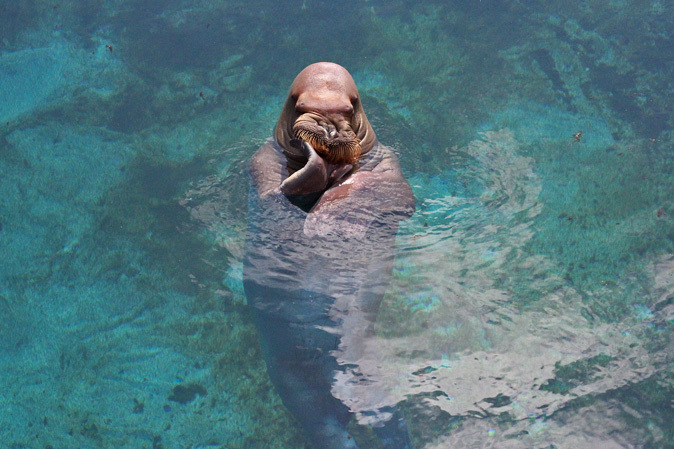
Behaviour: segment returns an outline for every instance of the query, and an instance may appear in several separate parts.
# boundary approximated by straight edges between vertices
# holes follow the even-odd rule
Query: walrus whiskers
[[[328,140],[320,136],[313,132],[304,129],[296,128],[294,129],[295,137],[304,140],[313,146],[318,153],[322,155],[327,155],[328,151]]]
[[[322,136],[316,134],[315,132],[297,127],[294,128],[295,137],[302,139],[309,143],[316,151],[320,155],[329,163],[355,163],[361,154],[360,141],[356,138],[348,139],[340,138],[333,140],[329,140]]]
[[[361,148],[359,142],[357,141],[337,142],[332,142],[329,146],[329,153],[325,160],[332,163],[344,162],[353,164],[357,161],[361,153]]]

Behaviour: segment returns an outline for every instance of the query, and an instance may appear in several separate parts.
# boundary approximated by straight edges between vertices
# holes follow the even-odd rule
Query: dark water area
[[[384,2],[135,0],[50,2],[0,0],[0,369],[0,446],[11,448],[309,448],[298,423],[283,406],[268,377],[241,282],[248,199],[247,160],[271,134],[294,76],[308,64],[326,60],[342,64],[355,77],[366,113],[381,142],[393,147],[416,198],[417,212],[398,230],[394,273],[377,318],[376,335],[363,349],[365,368],[390,394],[375,399],[367,389],[335,392],[362,400],[398,404],[406,414],[415,448],[485,447],[506,448],[674,448],[674,150],[674,7],[670,1],[522,1]],[[360,417],[351,424],[360,441],[368,441],[373,431]]]

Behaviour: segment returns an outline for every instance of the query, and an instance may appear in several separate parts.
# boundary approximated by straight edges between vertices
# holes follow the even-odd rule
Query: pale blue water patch
[[[87,92],[92,98],[107,99],[119,92],[120,88],[126,84],[128,77],[119,61],[99,38],[93,38],[99,41],[93,51],[80,48],[65,40],[57,37],[51,40],[49,45],[4,52],[0,53],[0,123],[8,123],[29,113],[61,105],[76,93]]]
[[[412,120],[412,113],[408,106],[410,99],[405,93],[405,89],[401,87],[396,88],[390,80],[387,80],[384,74],[372,70],[362,69],[351,73],[361,91],[365,92],[381,101],[385,101],[390,109],[390,112],[406,121]]]
[[[65,82],[64,73],[63,51],[62,47],[47,47],[49,48],[29,49],[6,53],[0,55],[0,120],[9,121],[46,103]]]
[[[0,185],[3,194],[0,200],[0,208],[3,226],[2,236],[4,244],[0,246],[0,254],[5,262],[0,277],[6,280],[14,276],[23,276],[42,272],[48,268],[43,265],[56,256],[74,251],[90,232],[97,221],[97,205],[106,191],[124,180],[126,176],[124,170],[135,155],[135,150],[118,135],[105,130],[86,127],[66,127],[51,123],[33,128],[16,130],[5,137],[10,157],[2,159],[0,166],[3,174]]]
[[[481,130],[508,128],[514,131],[517,138],[525,145],[530,144],[540,146],[551,144],[556,144],[560,149],[561,156],[605,150],[615,144],[609,124],[598,114],[591,115],[575,113],[552,106],[530,101],[509,103],[506,108],[494,111],[489,122],[485,122],[480,126]],[[578,141],[573,137],[579,132]]]

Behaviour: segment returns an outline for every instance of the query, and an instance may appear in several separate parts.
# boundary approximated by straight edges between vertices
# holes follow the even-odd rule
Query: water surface
[[[13,448],[78,447],[128,448],[147,447],[305,448],[307,443],[268,380],[240,281],[248,186],[245,170],[247,159],[270,134],[293,78],[307,64],[325,59],[344,65],[355,76],[366,112],[381,141],[395,148],[417,199],[417,213],[400,227],[393,283],[387,292],[364,365],[391,393],[384,399],[336,384],[335,395],[402,404],[417,447],[580,448],[674,448],[674,346],[674,206],[672,5],[664,1],[476,1],[436,2],[202,1],[16,2],[0,1],[0,333],[1,343],[0,441]]]

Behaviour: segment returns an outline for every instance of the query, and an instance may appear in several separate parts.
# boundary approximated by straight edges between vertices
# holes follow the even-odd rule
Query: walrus
[[[381,410],[354,410],[333,393],[335,377],[351,376],[354,382],[370,382],[359,370],[362,342],[373,334],[377,311],[391,276],[395,238],[399,223],[415,212],[415,199],[393,151],[379,142],[364,112],[356,85],[348,71],[335,63],[319,62],[303,69],[294,80],[271,138],[256,151],[249,163],[251,186],[249,198],[249,217],[243,275],[245,293],[257,328],[269,375],[284,404],[297,419],[316,449],[354,449],[359,445],[346,428],[356,412],[374,418],[372,426],[385,449],[411,448],[409,434],[401,412],[389,407]],[[349,403],[357,403],[359,398],[349,398]]]

